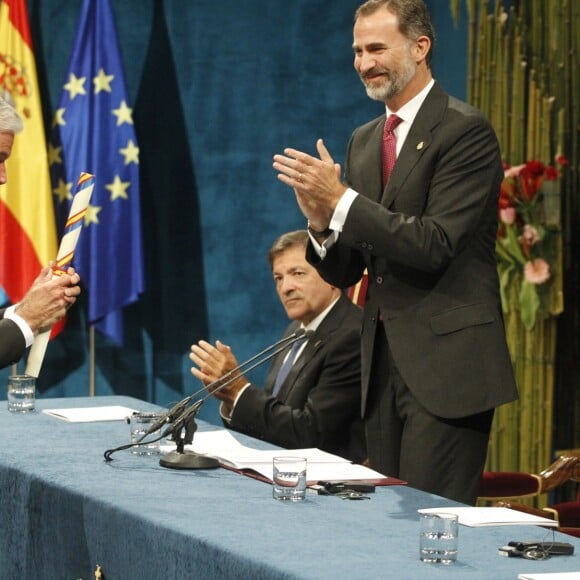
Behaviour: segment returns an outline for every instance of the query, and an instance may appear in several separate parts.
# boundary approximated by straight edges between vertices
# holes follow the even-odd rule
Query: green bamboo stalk
[[[459,0],[450,0],[450,8],[454,23],[456,29],[459,25],[460,19],[460,4]]]
[[[536,87],[535,80],[533,80],[534,74],[533,70],[529,72],[532,78],[529,84],[528,109],[528,114],[526,128],[527,126],[526,135],[526,149],[525,153],[528,158],[533,159],[534,157],[535,129],[536,107]]]
[[[525,93],[524,88],[526,69],[526,62],[522,50],[522,45],[521,26],[517,22],[514,34],[512,55],[512,71],[511,69],[512,81],[511,115],[509,159],[509,163],[513,165],[523,160],[524,134],[524,97]],[[516,20],[512,9],[510,19],[513,23]]]
[[[476,0],[467,0],[468,24],[468,92],[468,101],[473,102],[473,98],[475,93],[475,78],[474,71],[476,67],[475,58],[475,46],[477,30],[476,9]]]
[[[551,140],[551,135],[553,134],[552,127],[552,122],[554,97],[548,96],[544,96],[542,104],[542,114],[539,120],[542,125],[541,130],[540,157],[545,163],[552,163],[552,158],[551,151],[552,147]]]

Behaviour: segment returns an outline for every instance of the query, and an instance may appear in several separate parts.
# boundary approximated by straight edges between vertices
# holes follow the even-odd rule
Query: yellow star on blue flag
[[[55,113],[49,147],[51,154],[51,173],[56,211],[61,233],[72,199],[67,185],[76,183],[81,172],[95,174],[95,185],[84,225],[76,250],[73,264],[79,272],[88,297],[88,322],[119,344],[123,343],[123,307],[138,300],[144,286],[140,201],[138,145],[131,116],[115,24],[109,0],[84,0],[67,74],[63,83],[60,101]]]

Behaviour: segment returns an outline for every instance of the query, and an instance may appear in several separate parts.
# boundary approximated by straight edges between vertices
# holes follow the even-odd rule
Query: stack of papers
[[[557,522],[552,519],[521,512],[503,507],[443,507],[441,508],[427,508],[418,510],[419,513],[437,513],[454,514],[458,516],[458,520],[460,524],[471,527],[513,525],[536,525],[557,527]]]
[[[124,420],[132,415],[136,410],[122,406],[103,406],[101,407],[75,408],[55,409],[44,409],[42,412],[46,414],[66,421],[75,423],[84,422],[111,421],[115,421]]]
[[[296,449],[261,450],[244,446],[235,439],[228,430],[223,429],[209,432],[196,432],[194,437],[193,444],[184,447],[195,452],[216,458],[223,466],[242,471],[249,470],[256,472],[269,481],[273,478],[272,459],[276,456],[294,456],[307,457],[307,478],[309,482],[326,481],[365,480],[386,480],[391,479],[378,472],[364,466],[352,463],[344,458],[328,453],[316,448]],[[161,452],[171,452],[176,447],[161,445]],[[393,478],[393,483],[399,481]]]
[[[573,572],[562,572],[540,573],[524,573],[518,575],[518,580],[578,580],[580,577],[580,570]]]

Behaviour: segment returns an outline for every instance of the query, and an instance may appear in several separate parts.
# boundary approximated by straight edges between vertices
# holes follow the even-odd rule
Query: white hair
[[[0,96],[0,132],[11,133],[15,134],[21,132],[24,127],[23,122],[16,110],[5,97]]]

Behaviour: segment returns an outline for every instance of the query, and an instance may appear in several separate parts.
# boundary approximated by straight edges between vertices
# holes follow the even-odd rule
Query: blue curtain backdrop
[[[112,0],[141,155],[142,205],[146,277],[143,300],[127,309],[126,345],[121,349],[97,333],[96,368],[96,395],[128,394],[166,405],[200,388],[189,372],[188,346],[199,339],[221,340],[230,345],[241,362],[278,338],[287,321],[272,284],[266,253],[272,241],[284,231],[305,227],[290,191],[278,182],[271,167],[272,155],[287,146],[313,151],[316,138],[322,137],[336,160],[342,163],[347,141],[354,127],[383,112],[381,104],[369,100],[352,67],[352,16],[359,0],[294,0],[290,2],[247,0]],[[57,105],[76,29],[81,3],[74,0],[29,0],[28,4],[47,125]],[[89,394],[88,333],[81,306],[73,310],[65,333],[50,345],[38,384],[42,397],[81,396]],[[465,98],[466,17],[458,31],[453,27],[447,0],[429,0],[438,35],[434,68],[435,77],[453,94]],[[202,408],[201,417],[216,423],[218,406],[212,400]],[[254,371],[252,378],[260,382],[266,371]],[[0,374],[3,385],[9,371]]]

